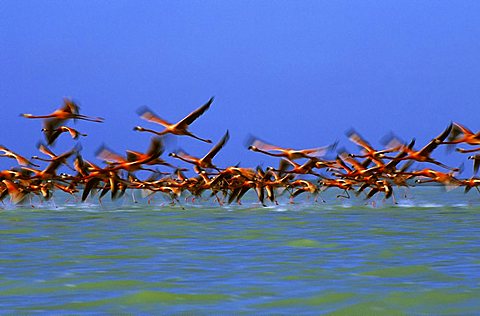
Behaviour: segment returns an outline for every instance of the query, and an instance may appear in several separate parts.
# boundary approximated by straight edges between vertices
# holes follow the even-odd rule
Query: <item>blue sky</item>
[[[258,163],[271,164],[272,160],[246,150],[243,143],[250,133],[281,146],[299,148],[327,145],[337,140],[346,145],[345,131],[353,127],[374,144],[391,130],[406,140],[416,137],[420,146],[439,133],[452,121],[458,121],[475,130],[479,130],[480,104],[480,2],[476,1],[2,1],[0,8],[0,85],[1,118],[0,143],[27,156],[36,154],[35,144],[41,139],[41,122],[18,117],[20,113],[48,114],[61,104],[63,97],[72,97],[80,103],[83,114],[107,118],[104,124],[80,122],[75,127],[90,135],[82,141],[85,156],[90,157],[103,142],[120,153],[127,149],[146,149],[150,136],[132,131],[134,125],[154,126],[142,121],[134,111],[146,104],[166,120],[176,121],[215,95],[215,100],[209,111],[191,126],[191,132],[217,141],[228,128],[232,139],[215,160],[221,167],[241,161],[244,166],[254,166]],[[180,147],[195,155],[206,153],[210,145],[184,138],[168,142],[171,149]],[[60,152],[72,146],[72,142],[65,134],[53,149]],[[460,162],[460,156],[449,156],[446,161]],[[2,160],[0,166],[4,167],[9,164]]]

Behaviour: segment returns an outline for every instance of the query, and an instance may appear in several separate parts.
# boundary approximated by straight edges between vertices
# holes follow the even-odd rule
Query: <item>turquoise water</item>
[[[420,314],[425,313],[441,315],[478,314],[480,307],[480,195],[473,191],[466,195],[458,189],[447,193],[439,188],[417,188],[396,206],[378,199],[374,208],[361,200],[337,200],[335,191],[323,193],[327,203],[315,203],[308,199],[292,205],[285,202],[278,206],[264,208],[246,200],[243,206],[220,207],[208,202],[196,205],[171,206],[159,197],[149,205],[144,201],[134,205],[129,199],[102,206],[95,204],[62,203],[62,198],[56,198],[57,208],[51,204],[17,207],[6,206],[0,213],[0,310],[5,313],[77,314],[132,313],[180,313],[193,312],[203,314],[235,312],[273,314]]]

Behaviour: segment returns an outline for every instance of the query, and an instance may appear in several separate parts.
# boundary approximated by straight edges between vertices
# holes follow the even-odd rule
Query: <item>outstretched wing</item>
[[[44,143],[39,142],[37,145],[38,150],[42,153],[50,157],[50,158],[54,158],[58,156],[52,152],[48,147],[43,144]]]
[[[207,110],[208,110],[214,99],[214,97],[211,97],[207,103],[206,103],[194,111],[192,112],[179,122],[177,124],[178,127],[182,127],[185,128],[189,125],[191,124]]]
[[[137,114],[139,114],[141,118],[147,121],[165,126],[165,127],[171,125],[171,124],[158,116],[149,108],[145,106],[143,106],[137,110]]]
[[[229,132],[227,129],[227,131],[220,141],[204,156],[203,160],[210,161],[211,161],[216,154],[221,150],[229,139]]]
[[[442,133],[435,138],[430,141],[426,146],[422,148],[419,152],[420,155],[426,156],[432,152],[439,144],[445,140],[452,130],[453,124],[451,123]]]
[[[109,149],[104,145],[102,145],[96,152],[95,154],[98,159],[101,159],[105,161],[110,162],[122,163],[126,161],[125,158]]]
[[[348,139],[360,147],[367,150],[368,151],[375,151],[371,144],[358,134],[355,130],[352,129],[347,132]]]

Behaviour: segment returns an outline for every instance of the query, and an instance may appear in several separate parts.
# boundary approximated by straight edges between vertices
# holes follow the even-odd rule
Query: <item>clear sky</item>
[[[35,144],[41,139],[41,122],[18,117],[20,113],[47,114],[55,110],[66,96],[79,101],[83,114],[106,117],[105,124],[80,122],[75,127],[90,135],[82,141],[85,156],[90,157],[103,142],[119,152],[129,149],[144,150],[148,145],[149,135],[132,131],[134,125],[158,128],[141,120],[134,111],[146,104],[166,120],[176,121],[215,95],[215,100],[209,111],[191,125],[191,132],[217,141],[228,128],[232,138],[215,160],[222,167],[240,162],[247,167],[271,161],[256,153],[248,152],[243,144],[250,133],[284,147],[304,148],[326,145],[338,140],[347,145],[345,131],[353,127],[374,144],[391,130],[406,140],[416,137],[420,146],[439,133],[452,121],[458,121],[477,131],[480,127],[480,1],[0,1],[0,143],[27,156],[36,154]],[[210,145],[183,138],[169,144],[171,148],[183,147],[189,153],[200,155],[208,151]],[[72,141],[64,134],[54,150],[62,151],[72,146]],[[459,162],[460,156],[446,158]]]

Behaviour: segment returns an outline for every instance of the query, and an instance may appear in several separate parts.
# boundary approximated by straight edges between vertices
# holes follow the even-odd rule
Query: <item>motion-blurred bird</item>
[[[76,119],[95,122],[103,122],[105,119],[98,117],[90,117],[83,115],[79,114],[79,106],[73,101],[69,99],[65,98],[64,100],[64,104],[62,107],[50,114],[46,115],[21,114],[22,117],[33,119],[51,119],[45,128],[49,130],[57,127],[63,122],[69,119]]]
[[[53,145],[57,138],[63,133],[69,133],[70,135],[73,139],[77,139],[81,136],[87,136],[87,134],[84,134],[75,129],[65,126],[61,126],[55,129],[51,129],[43,128],[41,131],[45,133],[45,136],[47,140],[47,144],[49,145]]]
[[[159,132],[151,129],[149,129],[139,126],[134,127],[135,131],[145,132],[149,132],[161,136],[170,133],[176,135],[183,135],[191,137],[199,140],[204,142],[211,143],[212,141],[208,139],[204,139],[197,136],[191,133],[187,128],[208,109],[212,103],[214,98],[212,97],[209,101],[188,115],[180,121],[174,124],[168,122],[158,116],[151,110],[147,107],[140,108],[137,112],[140,116],[144,120],[164,126],[165,128],[164,130]]]
[[[229,139],[229,132],[227,131],[220,141],[204,156],[201,158],[197,158],[189,155],[183,152],[175,153],[170,153],[169,156],[179,159],[188,163],[195,165],[195,171],[198,173],[203,169],[211,168],[216,169],[218,168],[213,164],[212,160],[217,153],[221,150]]]

